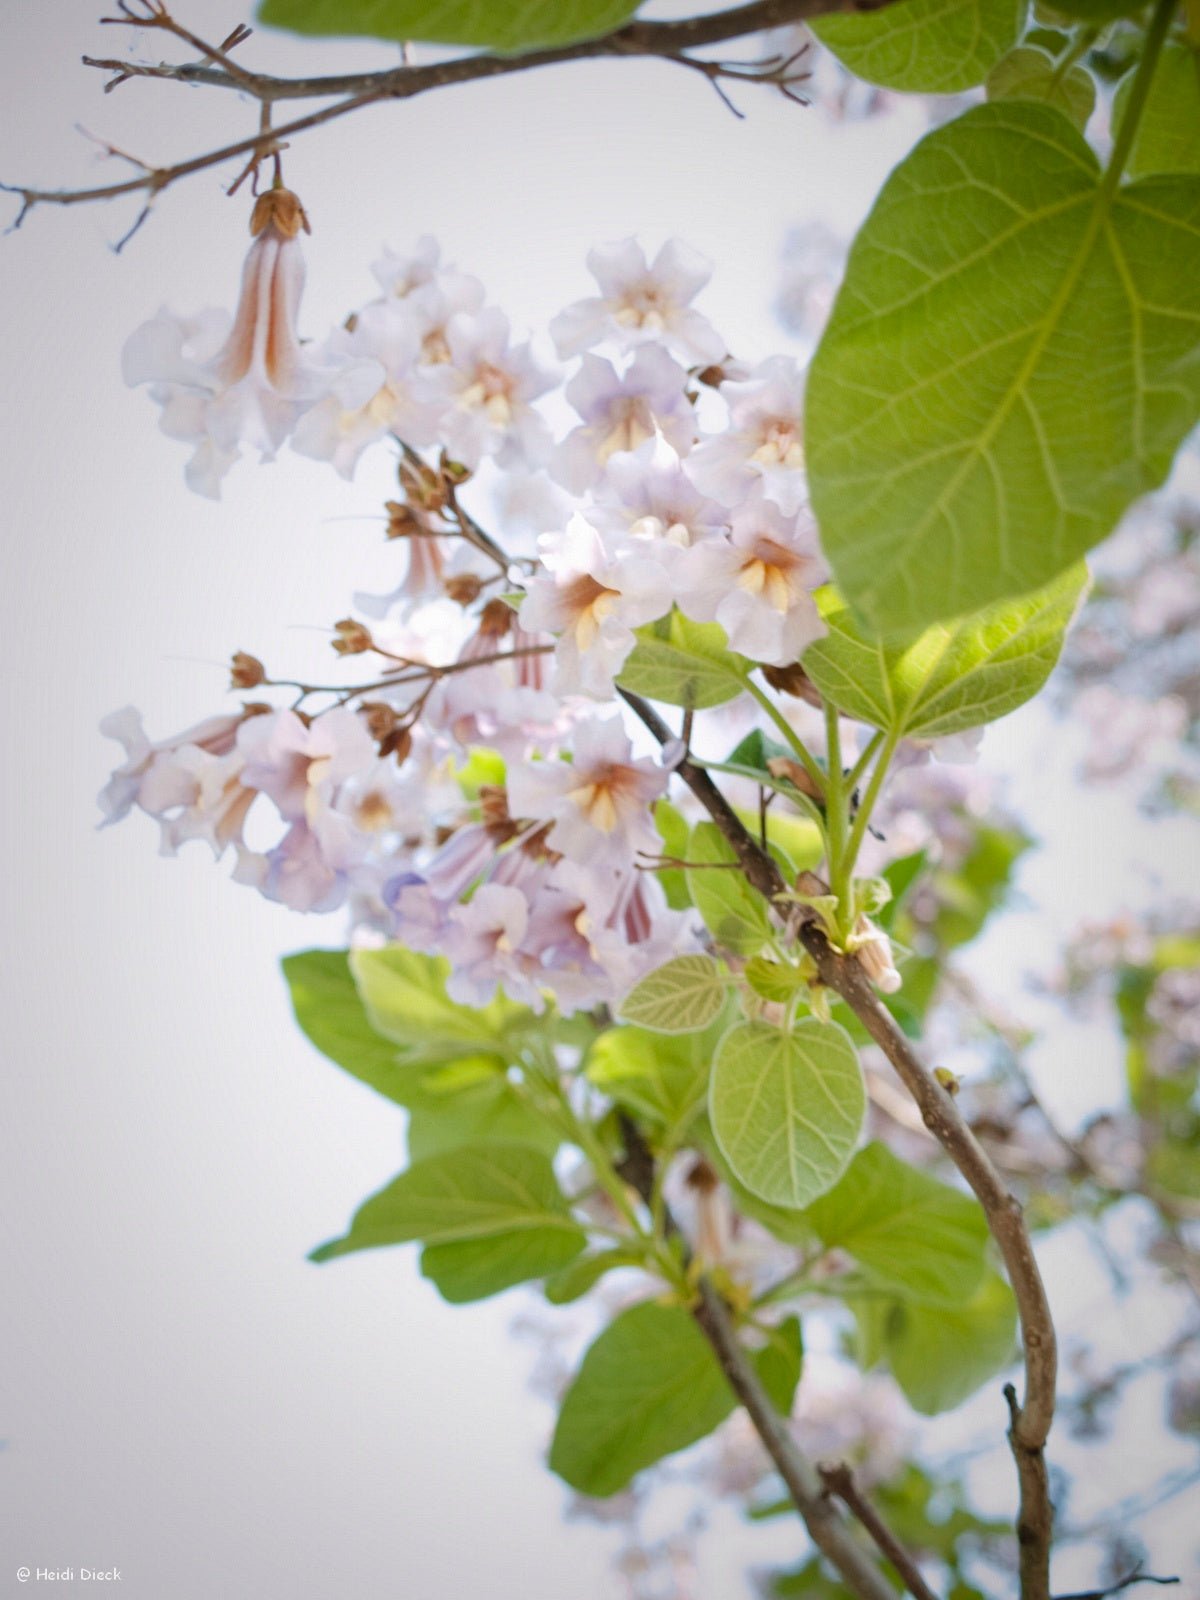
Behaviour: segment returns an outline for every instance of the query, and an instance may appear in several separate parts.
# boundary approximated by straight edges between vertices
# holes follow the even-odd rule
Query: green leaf
[[[422,1078],[422,1097],[410,1110],[406,1144],[413,1163],[466,1145],[499,1144],[526,1144],[552,1155],[560,1143],[559,1134],[492,1060],[478,1059],[428,1071]]]
[[[621,1313],[589,1348],[562,1405],[550,1450],[549,1467],[576,1490],[597,1497],[611,1495],[625,1486],[640,1470],[710,1434],[733,1410],[734,1398],[702,1333],[684,1308],[643,1302]]]
[[[991,67],[1017,39],[1025,8],[1023,0],[899,0],[882,10],[820,17],[809,22],[813,32],[858,78],[891,88],[918,93],[957,93],[982,83]]]
[[[598,36],[619,27],[633,15],[638,5],[627,0],[262,0],[256,15],[260,24],[306,35],[333,36],[361,36],[398,41],[418,41],[475,46],[513,54]]]
[[[692,829],[687,846],[687,880],[692,901],[718,944],[733,953],[749,956],[757,954],[769,936],[770,920],[766,901],[745,881],[733,850],[712,822],[701,822]]]
[[[989,100],[1018,99],[1045,103],[1062,111],[1081,132],[1092,115],[1096,100],[1095,80],[1085,68],[1076,63],[1061,72],[1056,66],[1052,55],[1025,42],[1012,50],[995,64],[987,78],[987,95]]]
[[[971,1301],[964,1306],[951,1308],[897,1302],[888,1317],[885,1344],[890,1368],[913,1409],[924,1415],[934,1415],[956,1407],[1013,1360],[1017,1320],[1015,1302],[1007,1284],[997,1275],[989,1273]]]
[[[528,1009],[500,996],[481,1009],[462,1006],[446,997],[445,982],[450,969],[444,958],[421,955],[394,944],[380,949],[353,950],[349,961],[371,1025],[398,1047],[401,1059],[411,1065],[437,1065],[470,1056],[489,1056],[507,1064],[522,1035],[545,1027]]]
[[[572,1218],[547,1156],[529,1147],[495,1145],[463,1148],[417,1162],[360,1206],[346,1235],[315,1250],[310,1259],[321,1261],[359,1250],[418,1240],[438,1244],[539,1231],[554,1231],[576,1241],[576,1249],[582,1249],[585,1235]]]
[[[422,1275],[433,1282],[444,1300],[453,1304],[468,1303],[489,1297],[516,1285],[544,1278],[563,1269],[583,1249],[583,1235],[547,1227],[425,1247],[419,1264]]]
[[[625,1020],[650,1030],[667,1034],[691,1033],[703,1030],[716,1018],[725,1003],[728,985],[721,968],[711,957],[703,954],[691,954],[673,959],[650,973],[636,985],[621,1004],[619,1014]]]
[[[652,700],[693,709],[703,709],[726,703],[743,691],[749,663],[729,650],[725,631],[716,623],[695,623],[674,609],[667,617],[637,630],[637,642],[617,680],[620,686]]]
[[[704,1107],[712,1056],[724,1026],[719,1019],[702,1032],[679,1036],[667,1036],[631,1026],[609,1029],[596,1039],[587,1057],[586,1075],[590,1081],[612,1100],[656,1125],[681,1135]]]
[[[381,1036],[371,1025],[348,964],[349,951],[311,950],[284,957],[282,965],[298,1024],[316,1048],[358,1080],[399,1105],[409,1105],[420,1093],[420,1074],[403,1064],[395,1042]]]
[[[545,1298],[552,1304],[559,1305],[574,1302],[589,1292],[602,1277],[614,1269],[643,1266],[643,1258],[640,1252],[631,1248],[616,1247],[579,1257],[550,1277],[544,1285]]]
[[[764,1023],[749,1022],[734,1026],[721,1042],[714,1060],[708,1100],[714,1136],[735,1174],[755,1194],[774,1205],[805,1207],[833,1186],[846,1169],[858,1139],[866,1109],[865,1087],[856,1051],[844,1029],[806,1018],[788,1032]]]
[[[797,993],[808,988],[808,980],[796,966],[760,957],[754,957],[745,965],[744,976],[753,991],[764,998],[777,1003],[785,1003]]]
[[[1039,692],[1057,661],[1068,626],[1088,576],[1081,563],[1044,588],[1022,599],[1005,601],[951,623],[935,624],[917,634],[882,637],[864,630],[835,589],[825,588],[816,597],[829,632],[805,651],[804,666],[827,700],[844,712],[898,737],[939,738],[973,728],[1009,713]]]
[[[766,1343],[752,1357],[759,1377],[775,1409],[785,1418],[790,1414],[801,1374],[803,1355],[801,1324],[797,1317],[791,1316],[769,1331]]]
[[[983,1280],[988,1230],[982,1210],[974,1199],[903,1162],[881,1143],[873,1142],[858,1152],[839,1184],[808,1209],[808,1219],[826,1247],[844,1249],[878,1281],[914,1299],[953,1305],[970,1300]]]
[[[711,1433],[734,1409],[735,1399],[709,1346],[688,1312],[681,1307],[646,1301],[623,1311],[592,1343],[563,1401],[548,1460],[552,1470],[579,1492],[603,1498],[620,1490],[639,1472]],[[798,1380],[801,1357],[799,1324],[793,1318],[773,1331],[769,1343],[751,1357],[775,1405],[786,1415]]]
[[[1200,50],[1174,38],[1163,46],[1126,166],[1130,178],[1159,173],[1200,173]],[[1118,134],[1127,108],[1133,77],[1132,71],[1123,78],[1116,91],[1113,108],[1113,122]]]
[[[1132,499],[1161,483],[1200,410],[1200,278],[1194,267],[1200,224],[1200,181],[1181,177],[1147,180],[1111,191],[1100,182],[1095,156],[1076,131],[1051,107],[1008,101],[980,106],[927,136],[893,173],[851,249],[845,280],[810,372],[807,408],[811,490],[825,549],[846,599],[882,632],[912,630],[1045,584],[1106,535]]]

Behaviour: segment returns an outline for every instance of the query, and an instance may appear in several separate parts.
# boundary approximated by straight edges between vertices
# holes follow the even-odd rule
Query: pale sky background
[[[383,452],[349,488],[326,467],[286,454],[274,468],[236,468],[217,506],[184,489],[184,449],[157,433],[155,407],[119,381],[121,342],[164,301],[182,312],[232,302],[246,239],[247,204],[207,173],[171,191],[121,257],[108,250],[133,213],[113,206],[39,211],[0,246],[6,380],[3,388],[4,834],[10,853],[2,984],[5,1107],[0,1129],[5,1292],[0,1310],[0,1597],[19,1593],[17,1566],[120,1566],[128,1600],[323,1600],[326,1596],[585,1600],[614,1594],[610,1536],[560,1520],[566,1494],[540,1463],[552,1413],[529,1389],[532,1349],[508,1336],[521,1296],[452,1310],[418,1277],[414,1250],[368,1253],[320,1270],[304,1261],[401,1162],[400,1115],[317,1056],[294,1028],[276,959],[290,949],[342,943],[341,917],[301,919],[226,881],[200,846],[164,863],[146,818],[97,834],[94,798],[116,755],[95,729],[104,713],[133,700],[158,738],[222,705],[227,655],[244,647],[283,669],[327,648],[309,629],[346,613],[352,589],[382,587],[391,571],[375,525],[329,519],[375,513],[390,484]],[[763,91],[744,90],[737,124],[701,80],[665,65],[624,63],[562,69],[362,113],[296,144],[285,170],[313,219],[303,330],[316,336],[375,291],[368,268],[384,241],[402,250],[429,231],[520,325],[536,326],[589,288],[582,261],[589,244],[637,232],[651,248],[678,232],[718,265],[703,306],[741,354],[758,358],[780,343],[770,318],[784,233],[807,215],[852,228],[920,120],[835,127]],[[6,4],[1,178],[50,184],[107,180],[119,166],[97,159],[75,123],[152,159],[182,155],[253,131],[255,110],[229,95],[133,82],[107,98],[79,55],[121,55],[134,41],[94,22],[101,0]],[[307,47],[264,32],[242,51],[245,62],[288,73],[390,60],[367,43]],[[1098,860],[1114,858],[1105,811],[1088,808],[1053,867],[1063,896],[1093,894]],[[743,1561],[785,1554],[778,1532],[707,1547],[700,1600],[736,1600]],[[245,14],[225,0],[180,0],[180,18],[219,39]],[[995,734],[996,761],[1020,759],[1039,725]],[[1065,792],[1047,784],[1047,830],[1065,821]]]

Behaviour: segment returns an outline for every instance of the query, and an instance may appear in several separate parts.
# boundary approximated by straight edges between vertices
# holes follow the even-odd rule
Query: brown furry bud
[[[301,230],[311,234],[311,229],[302,204],[297,196],[286,188],[279,187],[270,189],[259,196],[252,211],[250,226],[251,235],[256,237],[270,227],[285,239],[294,239]]]
[[[369,733],[379,743],[388,738],[395,730],[399,719],[396,710],[390,705],[384,702],[369,702],[361,705],[360,709]]]
[[[482,637],[494,640],[498,640],[506,636],[512,629],[516,620],[515,613],[505,600],[495,599],[486,604],[479,618],[479,632]]]
[[[820,804],[824,804],[824,795],[803,765],[789,757],[772,757],[767,762],[767,768],[772,777],[787,781],[801,793]]]
[[[421,530],[421,524],[415,513],[407,504],[397,501],[387,501],[384,508],[388,517],[386,536],[389,540],[408,537]]]
[[[340,620],[334,624],[335,637],[332,641],[333,648],[340,656],[367,652],[374,648],[374,643],[369,630],[360,622],[354,619],[348,618]]]
[[[235,689],[251,689],[263,683],[266,677],[266,671],[261,661],[246,652],[238,650],[234,653],[231,660],[230,675],[230,688]]]
[[[818,709],[823,706],[822,696],[799,662],[783,666],[766,665],[761,668],[764,677],[770,686],[780,692],[787,693],[804,700]]]
[[[460,573],[452,576],[445,580],[444,589],[448,598],[465,608],[474,603],[479,597],[484,581],[472,573]]]
[[[406,726],[398,726],[380,740],[380,756],[394,756],[398,766],[402,765],[412,751],[413,739],[411,729]]]

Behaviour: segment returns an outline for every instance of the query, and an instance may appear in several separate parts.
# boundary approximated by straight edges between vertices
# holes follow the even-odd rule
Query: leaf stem
[[[847,792],[842,766],[839,716],[836,708],[826,701],[825,716],[827,748],[826,763],[827,767],[826,806],[829,875],[831,890],[838,900],[837,913],[839,929],[843,935],[849,933],[849,876],[846,863],[847,825]]]
[[[747,690],[766,713],[801,763],[819,793],[824,794],[827,789],[827,777],[792,726],[768,695],[752,679],[747,678],[745,682]]]
[[[898,741],[895,735],[889,734],[884,741],[872,770],[870,779],[855,817],[845,852],[844,865],[848,887],[853,874],[859,852],[890,765]]]
[[[1111,197],[1119,182],[1131,151],[1145,107],[1158,60],[1179,0],[1158,0],[1146,38],[1144,53],[1137,67],[1129,98],[1104,175],[1101,190],[1105,198]]]

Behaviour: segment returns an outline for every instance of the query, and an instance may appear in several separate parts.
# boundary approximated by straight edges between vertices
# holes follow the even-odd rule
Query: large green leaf
[[[1159,173],[1200,173],[1200,49],[1180,39],[1168,41],[1162,50],[1129,157],[1128,172],[1134,177]],[[1118,87],[1113,106],[1113,120],[1118,132],[1128,104],[1134,74],[1129,72]]]
[[[1001,101],[984,105],[928,135],[890,177],[852,248],[844,283],[810,373],[807,409],[811,490],[825,548],[846,598],[882,631],[911,630],[1047,583],[1108,533],[1133,498],[1161,483],[1200,410],[1200,181],[1181,177],[1145,180],[1114,191],[1100,181],[1095,157],[1074,128],[1050,106]]]
[[[836,1184],[849,1163],[867,1110],[865,1087],[855,1048],[843,1028],[808,1018],[789,1031],[756,1021],[736,1025],[722,1040],[713,1063],[708,1108],[714,1135],[734,1173],[750,1191],[776,1206],[804,1208]]]
[[[982,1210],[973,1198],[944,1184],[899,1159],[884,1145],[875,1141],[859,1151],[839,1184],[808,1209],[808,1218],[824,1245],[845,1250],[869,1271],[872,1278],[916,1299],[954,1305],[970,1300],[983,1281],[988,1230]]]
[[[734,1409],[735,1399],[707,1342],[686,1309],[644,1301],[621,1313],[591,1345],[563,1402],[550,1451],[550,1468],[578,1491],[601,1498],[619,1491],[641,1470],[710,1434]],[[801,1357],[799,1324],[793,1319],[772,1332],[771,1340],[753,1359],[776,1408],[788,1411],[799,1375]]]
[[[316,949],[289,955],[281,961],[298,1024],[316,1048],[354,1077],[400,1105],[410,1105],[419,1094],[421,1074],[402,1062],[395,1042],[384,1037],[372,1027],[349,966],[348,952]]]
[[[728,986],[720,966],[709,955],[694,953],[672,959],[643,978],[620,1004],[620,1015],[627,1021],[657,1032],[677,1034],[701,1031],[717,1017],[725,1002]]]
[[[957,93],[982,83],[991,67],[1016,41],[1025,9],[1024,0],[900,0],[880,10],[819,17],[809,24],[816,35],[859,78],[888,87],[918,93]]]
[[[423,955],[393,944],[382,948],[353,950],[349,963],[364,1003],[369,1023],[399,1048],[401,1057],[407,1064],[435,1065],[472,1056],[487,1056],[507,1064],[517,1039],[540,1024],[530,1011],[500,995],[480,1009],[461,1005],[447,998],[444,984],[450,968],[444,958]]]
[[[400,41],[413,40],[484,47],[515,54],[601,35],[620,26],[634,14],[638,4],[629,0],[261,0],[257,15],[261,24],[307,35],[361,36]]]
[[[687,846],[687,884],[693,903],[719,945],[736,954],[751,956],[758,953],[769,935],[770,921],[767,903],[746,881],[741,871],[736,854],[712,822],[700,822],[692,829]]]
[[[718,624],[693,622],[675,609],[666,617],[637,630],[637,642],[618,677],[618,685],[653,700],[696,710],[724,704],[743,692],[748,665],[744,658],[730,651],[725,633]]]
[[[888,1313],[884,1343],[889,1366],[910,1404],[921,1414],[932,1415],[955,1408],[972,1395],[982,1384],[1009,1365],[1015,1353],[1016,1309],[1011,1290],[1001,1277],[989,1273],[969,1303],[955,1308],[899,1301]]]
[[[532,1232],[557,1232],[583,1246],[584,1234],[572,1218],[547,1156],[527,1146],[494,1145],[459,1149],[415,1163],[359,1208],[346,1235],[314,1250],[311,1259],[321,1261],[360,1250],[418,1240],[430,1245]]]
[[[863,629],[835,589],[827,588],[817,596],[829,632],[805,651],[804,666],[825,697],[839,709],[892,734],[938,739],[1002,717],[1032,697],[1043,686],[1059,656],[1067,627],[1088,576],[1082,563],[1034,594],[997,604],[952,623],[935,624],[916,635],[881,636]]]

